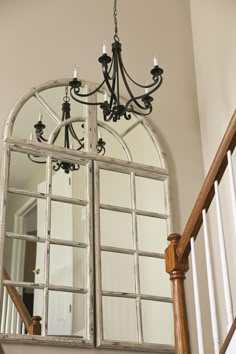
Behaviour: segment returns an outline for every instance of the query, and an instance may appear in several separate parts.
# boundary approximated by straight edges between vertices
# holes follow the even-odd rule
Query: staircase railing
[[[6,315],[8,310],[9,311],[9,299],[11,299],[13,306],[14,304],[14,309],[19,317],[23,323],[23,327],[22,332],[26,331],[28,334],[33,335],[40,335],[41,333],[41,323],[40,325],[41,317],[39,316],[35,316],[31,317],[22,299],[22,298],[14,286],[6,283],[5,286],[6,289],[8,294],[7,295],[5,290],[5,297],[8,301],[3,302],[3,307],[5,304],[5,309],[3,309],[3,316],[6,317],[10,317]],[[4,268],[3,273],[3,280],[6,281],[11,281],[10,277]],[[3,317],[2,320],[2,325],[4,325],[3,321]]]
[[[188,257],[192,248],[193,275],[195,294],[196,315],[197,319],[198,341],[199,353],[205,353],[204,348],[201,324],[201,316],[198,307],[199,298],[197,284],[197,276],[194,272],[195,264],[195,260],[194,241],[197,237],[200,229],[203,223],[204,229],[204,237],[206,248],[207,271],[209,287],[209,293],[211,293],[211,313],[213,333],[213,337],[217,335],[216,313],[211,264],[209,263],[208,242],[208,234],[206,222],[206,214],[216,194],[216,198],[217,219],[221,252],[221,262],[224,273],[224,286],[226,293],[226,301],[227,315],[230,319],[228,323],[232,324],[233,327],[227,326],[232,338],[232,330],[236,327],[231,316],[232,308],[232,304],[230,304],[230,290],[229,279],[227,273],[227,262],[224,241],[222,237],[223,233],[221,209],[218,193],[218,186],[228,165],[229,167],[230,182],[234,220],[236,220],[236,203],[234,177],[231,157],[236,145],[236,111],[235,111],[221,143],[215,157],[208,174],[204,182],[200,192],[182,235],[173,234],[168,237],[170,244],[166,250],[166,270],[170,275],[173,292],[173,304],[175,328],[175,346],[176,354],[186,354],[191,353],[184,288],[185,273],[189,270],[189,262]],[[226,344],[223,345],[221,351],[219,349],[219,339],[215,337],[214,348],[215,353],[225,353]]]

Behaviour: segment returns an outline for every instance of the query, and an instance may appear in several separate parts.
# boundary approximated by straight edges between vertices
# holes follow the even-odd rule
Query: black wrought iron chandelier
[[[74,128],[71,122],[63,127],[64,129],[64,148],[68,148],[68,149],[72,148],[78,151],[84,149],[84,137],[79,138],[74,129]],[[66,161],[62,161],[55,159],[52,160],[53,166],[53,170],[57,172],[60,168],[67,174],[74,171],[79,170],[80,166],[79,164]],[[38,122],[34,126],[35,130],[34,134],[38,142],[49,142],[44,136],[44,130],[46,126],[42,121],[42,115],[40,115]],[[63,97],[62,110],[62,122],[63,122],[70,118],[70,99],[68,95],[68,85],[65,89],[65,96]],[[97,142],[97,149],[98,153],[104,155],[106,150],[105,149],[106,142],[100,137]],[[42,160],[41,157],[29,154],[28,156],[31,161],[37,163],[42,164],[46,164],[46,159]],[[54,144],[59,136],[60,130],[55,135],[53,139],[52,144]],[[82,124],[81,128],[84,128],[84,124]],[[77,143],[77,147],[73,146]],[[34,137],[32,135],[31,139]]]
[[[150,95],[153,93],[161,86],[163,79],[162,77],[163,71],[159,66],[155,57],[154,58],[154,65],[151,70],[152,82],[149,84],[142,85],[133,80],[127,71],[124,65],[121,53],[121,43],[118,34],[117,9],[117,0],[114,0],[114,7],[113,11],[114,21],[114,41],[112,45],[112,57],[108,56],[106,52],[106,47],[104,43],[103,48],[103,54],[98,60],[102,65],[102,70],[104,79],[100,85],[93,91],[86,94],[80,92],[82,83],[78,78],[78,72],[77,67],[75,67],[73,80],[69,84],[71,88],[70,91],[71,97],[76,101],[82,104],[91,105],[99,105],[103,112],[104,121],[111,121],[116,122],[122,117],[128,120],[131,119],[131,113],[146,116],[152,112],[152,105],[153,97]],[[100,91],[104,89],[104,101],[93,103],[82,100]],[[127,91],[129,98],[127,102],[123,103],[120,94],[121,85],[120,78],[122,79],[123,85]],[[143,90],[140,95],[136,96],[132,93],[130,86],[130,82]]]

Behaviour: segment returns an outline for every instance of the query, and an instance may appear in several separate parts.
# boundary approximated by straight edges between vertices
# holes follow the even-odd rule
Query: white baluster
[[[223,283],[223,288],[227,318],[227,331],[229,331],[233,322],[233,314],[232,303],[230,286],[228,268],[227,261],[225,244],[224,240],[224,236],[222,218],[221,208],[220,201],[218,186],[218,182],[216,180],[214,183],[215,192],[216,206],[217,219],[218,231],[219,246],[220,252],[220,257],[222,273]]]
[[[230,188],[230,192],[232,207],[233,218],[234,224],[235,236],[236,234],[236,197],[235,184],[234,173],[233,168],[231,151],[229,151],[227,152],[228,164],[229,178]]]
[[[21,321],[20,317],[19,312],[17,312],[16,325],[16,334],[21,334]]]
[[[11,320],[12,306],[12,302],[10,296],[8,295],[7,307],[6,316],[6,320],[5,333],[10,333],[11,324]]]
[[[191,246],[191,250],[192,270],[193,276],[194,296],[195,306],[196,320],[197,328],[198,342],[198,346],[199,354],[203,354],[205,353],[204,348],[203,334],[202,325],[201,312],[200,305],[199,292],[197,275],[196,260],[194,238],[190,239]]]
[[[216,308],[216,304],[214,288],[213,277],[212,267],[211,262],[210,249],[208,231],[206,216],[206,212],[205,208],[202,212],[203,222],[204,237],[205,247],[206,263],[207,271],[207,275],[209,292],[209,296],[210,308],[212,327],[213,340],[214,346],[214,350],[215,354],[219,354],[220,349],[219,334],[217,319]]]
[[[25,334],[25,326],[23,322],[22,325],[22,334]]]
[[[7,298],[8,296],[7,291],[5,285],[3,288],[3,296],[2,309],[1,326],[1,333],[5,333],[6,318],[7,306]]]

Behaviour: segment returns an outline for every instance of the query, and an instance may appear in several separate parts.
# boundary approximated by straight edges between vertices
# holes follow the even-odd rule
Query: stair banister
[[[40,325],[41,317],[39,316],[35,316],[31,317],[21,297],[15,287],[9,284],[5,285],[10,296],[23,322],[28,333],[32,335],[40,335],[41,333],[41,323]],[[4,267],[3,274],[3,279],[6,280],[11,280]]]
[[[193,209],[187,223],[181,236],[177,234],[171,234],[168,238],[170,244],[165,252],[166,270],[170,275],[170,279],[172,283],[174,320],[175,342],[175,350],[176,354],[191,354],[188,323],[185,298],[184,285],[185,273],[189,270],[188,259],[190,251],[190,240],[192,237],[196,239],[203,222],[202,213],[203,210],[208,210],[215,194],[214,185],[215,180],[219,184],[224,174],[226,168],[228,164],[227,153],[230,151],[232,155],[236,145],[236,110],[235,110],[218,150],[205,180],[199,194]],[[224,353],[221,348],[220,353]],[[234,330],[236,327],[234,324]]]
[[[205,180],[190,216],[182,234],[180,241],[176,250],[179,260],[185,255],[188,255],[190,252],[190,239],[193,235],[195,239],[196,238],[201,227],[202,223],[202,209],[207,211],[209,207],[214,196],[214,181],[217,180],[219,184],[227,166],[227,152],[229,151],[233,152],[236,145],[236,110],[235,110],[218,150]]]

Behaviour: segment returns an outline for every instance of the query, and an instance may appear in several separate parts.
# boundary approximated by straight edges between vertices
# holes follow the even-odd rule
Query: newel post
[[[32,323],[29,329],[29,334],[32,335],[41,335],[41,323],[39,322],[43,319],[39,316],[33,316],[32,319]]]
[[[165,252],[166,270],[170,275],[170,279],[172,283],[173,299],[174,324],[175,338],[175,354],[191,354],[190,346],[189,333],[186,307],[184,287],[185,274],[189,268],[188,259],[186,258],[179,262],[176,252],[176,249],[181,236],[178,234],[172,234],[168,236],[168,240],[171,242]]]

